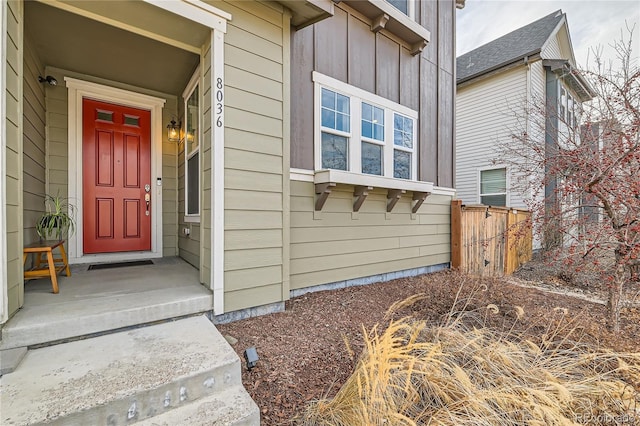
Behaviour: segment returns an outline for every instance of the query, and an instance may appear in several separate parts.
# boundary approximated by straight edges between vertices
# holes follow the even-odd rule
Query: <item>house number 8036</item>
[[[216,102],[216,116],[217,114],[216,123],[216,127],[223,127],[223,96],[224,98],[223,91],[223,82],[222,78],[216,78],[216,90],[215,94]]]

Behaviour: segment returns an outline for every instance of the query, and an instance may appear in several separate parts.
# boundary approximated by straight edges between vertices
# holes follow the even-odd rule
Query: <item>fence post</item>
[[[452,200],[451,205],[451,268],[459,268],[462,263],[462,200]]]
[[[517,215],[514,215],[512,209],[508,209],[507,214],[505,233],[505,247],[504,270],[504,274],[507,275],[511,274],[513,272],[512,268],[513,256],[512,250],[516,247],[512,247],[516,243],[512,242],[513,232],[512,228],[517,221]],[[515,216],[515,220],[511,217]],[[515,237],[517,238],[517,234]]]

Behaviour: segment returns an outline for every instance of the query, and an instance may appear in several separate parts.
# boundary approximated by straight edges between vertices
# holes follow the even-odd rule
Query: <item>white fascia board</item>
[[[328,169],[316,171],[314,177],[314,183],[337,183],[358,186],[370,186],[375,188],[396,189],[417,192],[433,192],[434,185],[430,182],[414,181],[389,177],[363,174],[339,170]]]
[[[297,181],[314,182],[314,171],[305,169],[291,168],[290,171],[290,180]]]
[[[456,193],[457,192],[455,188],[442,187],[438,186],[434,186],[432,191],[432,195],[441,195],[455,197]]]

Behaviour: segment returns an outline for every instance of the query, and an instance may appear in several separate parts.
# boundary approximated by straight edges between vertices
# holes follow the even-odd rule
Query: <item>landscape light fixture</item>
[[[48,75],[45,77],[40,76],[39,75],[38,80],[40,83],[45,83],[45,82],[52,86],[56,86],[57,85],[57,81],[53,76],[49,75]]]
[[[250,347],[244,351],[244,356],[246,361],[247,367],[249,371],[256,366],[257,363],[259,359],[256,348],[254,347]]]
[[[170,123],[170,124],[167,125],[167,129],[168,141],[173,142],[179,142],[180,138],[180,131],[181,123],[177,123],[173,118]]]

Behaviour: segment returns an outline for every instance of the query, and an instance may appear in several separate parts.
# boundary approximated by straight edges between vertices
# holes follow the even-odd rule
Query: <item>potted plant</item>
[[[75,211],[75,206],[69,203],[67,199],[59,196],[60,195],[52,196],[47,194],[45,197],[45,203],[46,213],[36,222],[36,231],[42,240],[63,240],[75,232],[75,221],[74,217]]]

